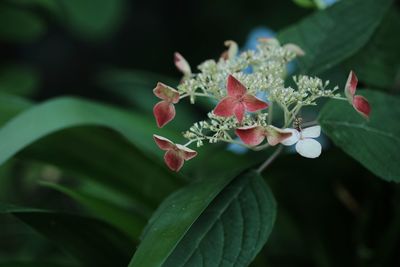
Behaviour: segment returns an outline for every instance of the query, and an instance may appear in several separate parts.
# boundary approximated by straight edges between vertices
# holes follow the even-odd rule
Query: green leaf
[[[400,182],[400,155],[399,151],[400,143],[400,125],[398,120],[400,117],[400,99],[380,92],[367,90],[361,93],[370,101],[372,109],[369,122],[362,118],[353,108],[349,103],[345,102],[332,100],[325,105],[318,119],[324,132],[332,139],[334,143],[376,175],[388,181]]]
[[[28,208],[18,207],[0,203],[0,214],[11,214],[17,217],[56,244],[64,249],[76,258],[86,266],[124,266],[127,260],[127,257],[131,243],[119,232],[105,224],[97,220],[76,215],[59,212]]]
[[[118,205],[98,196],[92,195],[78,189],[71,189],[65,186],[53,183],[45,182],[41,182],[41,184],[67,195],[82,205],[94,215],[118,229],[134,240],[138,238],[147,221],[141,215],[137,214],[131,210],[125,208],[125,209]]]
[[[25,96],[30,96],[34,93],[37,88],[39,84],[39,79],[38,75],[34,69],[25,66],[11,65],[5,65],[0,70],[0,91],[18,95]]]
[[[87,126],[100,126],[110,128],[118,132],[137,147],[146,152],[161,154],[160,150],[156,146],[152,138],[152,134],[156,132],[167,135],[172,134],[163,129],[157,129],[153,122],[138,114],[129,113],[119,109],[89,101],[73,98],[66,97],[51,100],[27,110],[8,122],[0,131],[0,139],[5,141],[0,143],[0,148],[2,152],[0,156],[0,164],[3,163],[22,149],[41,138],[52,133],[68,128],[86,125]]]
[[[313,74],[321,73],[333,67],[354,54],[368,42],[383,18],[393,1],[385,0],[380,1],[372,0],[347,0],[340,2],[325,10],[316,13],[296,24],[280,32],[278,37],[281,42],[286,43],[294,43],[300,46],[307,54],[299,60],[299,64],[303,72],[307,72]]]
[[[106,186],[111,187],[128,196],[137,203],[151,209],[155,208],[162,199],[184,183],[183,179],[169,171],[154,160],[153,155],[157,153],[161,162],[163,152],[154,144],[152,133],[157,132],[169,137],[176,133],[170,133],[165,130],[156,129],[154,123],[143,116],[112,107],[91,102],[72,98],[60,98],[43,103],[26,110],[8,122],[0,131],[0,148],[3,152],[0,156],[0,163],[3,163],[19,152],[19,157],[23,159],[37,160],[54,164],[81,177],[87,177],[99,182]],[[100,128],[75,129],[78,126],[100,126],[112,129],[116,132]],[[120,138],[121,134],[124,138]]]
[[[59,0],[60,9],[64,12],[60,13],[63,21],[66,25],[72,31],[77,34],[82,38],[89,39],[103,39],[110,36],[117,29],[120,24],[124,9],[124,0],[87,0],[83,1],[79,0]]]
[[[147,228],[144,233],[143,240],[129,266],[133,267],[202,266],[247,266],[251,262],[267,240],[274,224],[276,213],[276,204],[271,192],[260,175],[254,171],[249,171],[233,178],[225,177],[217,179],[208,179],[193,184],[175,193],[165,200],[151,219]]]
[[[370,87],[376,87],[389,90],[399,82],[400,66],[400,34],[398,34],[400,27],[400,12],[396,9],[391,9],[369,43],[358,53],[345,64],[350,68],[355,70],[360,81],[364,82]]]
[[[0,40],[14,42],[30,42],[38,40],[46,31],[46,26],[40,17],[28,10],[20,9],[0,4]]]

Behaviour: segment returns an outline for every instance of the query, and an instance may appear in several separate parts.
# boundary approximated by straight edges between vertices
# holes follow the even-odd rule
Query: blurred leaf
[[[0,40],[12,42],[32,42],[37,40],[44,34],[46,30],[46,26],[40,17],[36,15],[30,11],[22,9],[16,8],[2,4],[0,4]]]
[[[69,263],[68,265],[64,264],[53,263],[49,262],[41,261],[28,262],[20,261],[11,261],[7,262],[4,262],[0,263],[0,267],[71,267],[71,265]]]
[[[5,92],[12,94],[24,96],[30,96],[34,93],[37,88],[39,83],[39,79],[38,75],[34,69],[25,66],[11,65],[5,65],[0,70],[0,91]]]
[[[313,8],[317,7],[314,0],[293,0],[293,2],[302,7],[309,8]]]
[[[169,133],[165,130],[156,128],[153,123],[146,118],[137,114],[127,112],[119,109],[89,101],[73,98],[66,97],[51,100],[25,111],[5,125],[0,131],[0,140],[7,140],[7,142],[0,143],[0,148],[2,152],[0,156],[0,163],[3,163],[22,149],[37,140],[47,135],[63,129],[85,125],[89,126],[100,126],[110,128],[118,132],[137,147],[146,152],[162,154],[153,141],[152,136],[153,132]]]
[[[383,93],[368,90],[363,93],[370,102],[372,109],[369,122],[362,118],[353,108],[349,103],[345,102],[332,100],[325,105],[318,119],[325,133],[332,139],[334,143],[376,175],[388,181],[400,182],[400,155],[399,151],[400,143],[400,126],[399,122],[400,114],[400,99]]]
[[[153,159],[154,153],[159,155],[161,161],[163,152],[157,148],[152,139],[152,132],[169,133],[164,130],[156,130],[154,124],[143,116],[104,105],[82,100],[70,98],[59,98],[33,107],[23,112],[11,120],[0,130],[0,135],[5,139],[0,139],[0,148],[3,152],[0,156],[0,162],[3,163],[20,151],[19,158],[46,162],[57,166],[76,175],[94,180],[127,196],[138,205],[139,210],[146,208],[145,214],[155,208],[162,199],[184,183],[182,177],[172,173]],[[61,130],[84,125],[89,126],[99,126],[108,127],[116,132],[99,128],[75,129]],[[120,138],[122,134],[126,139]],[[37,141],[47,136],[44,140]]]
[[[342,1],[325,10],[317,12],[298,23],[280,32],[278,37],[282,43],[294,43],[298,45],[306,52],[306,56],[299,59],[299,64],[303,72],[314,74],[321,73],[333,67],[354,54],[368,42],[389,8],[392,2],[391,0],[384,0],[380,1],[372,0],[349,0]]]
[[[248,266],[267,240],[274,224],[276,213],[276,205],[273,197],[260,175],[253,171],[249,171],[234,178],[230,178],[208,179],[191,185],[173,194],[161,205],[152,218],[144,233],[143,240],[129,266],[135,267],[186,266],[231,266],[234,262],[236,266]]]
[[[123,16],[125,0],[84,0],[86,1],[78,0],[58,0],[62,13],[62,22],[66,23],[70,30],[77,34],[82,38],[91,40],[92,39],[102,39],[107,37],[114,32],[120,24],[120,23]]]
[[[41,182],[41,184],[48,187],[56,190],[62,193],[67,195],[82,205],[94,214],[98,218],[103,220],[107,222],[126,234],[128,236],[134,239],[138,238],[140,234],[146,223],[143,217],[137,214],[133,211],[127,209],[123,209],[119,206],[104,199],[82,192],[78,189],[70,189],[65,186],[53,183],[45,182]]]
[[[396,9],[391,9],[383,21],[379,28],[365,48],[358,53],[347,62],[346,66],[355,70],[359,79],[368,85],[368,86],[381,88],[390,89],[396,84],[396,78],[399,78],[400,72],[400,36],[399,32],[400,26],[400,12]]]
[[[100,86],[113,95],[127,103],[141,109],[147,113],[152,114],[154,104],[159,100],[153,95],[153,90],[158,82],[162,82],[171,86],[175,87],[179,82],[166,76],[144,71],[132,70],[109,70],[100,73],[98,76],[98,82]]]
[[[3,93],[0,93],[0,125],[1,125],[20,112],[32,106],[32,104],[30,101],[20,97]]]
[[[17,207],[0,203],[0,214],[12,214],[67,251],[86,266],[126,266],[130,242],[119,232],[105,224],[97,220],[76,215],[36,209]]]

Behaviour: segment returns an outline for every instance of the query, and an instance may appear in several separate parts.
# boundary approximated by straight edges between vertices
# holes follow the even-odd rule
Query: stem
[[[205,97],[214,98],[216,97],[206,94],[200,93],[188,94],[190,93],[186,93],[182,95],[181,95],[179,99],[182,99],[186,97],[194,95],[194,96]]]
[[[189,145],[195,141],[196,140],[192,140],[188,141],[186,144],[182,145],[186,147]]]
[[[261,174],[265,169],[266,168],[270,165],[281,152],[283,148],[281,145],[280,145],[270,157],[257,169],[257,173]]]
[[[272,122],[273,116],[273,102],[271,102],[268,109],[268,124],[269,126]]]

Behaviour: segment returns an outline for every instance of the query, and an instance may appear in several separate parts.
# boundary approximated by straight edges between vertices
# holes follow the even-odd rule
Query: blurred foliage
[[[398,1],[344,0],[322,6],[320,1],[210,1],[46,0],[2,0],[0,7],[0,267],[37,266],[231,266],[231,261],[237,260],[237,266],[246,266],[261,249],[251,266],[398,266],[400,243],[400,194],[399,143],[400,41],[400,18]],[[151,114],[156,99],[151,91],[158,80],[174,86],[180,78],[172,63],[173,51],[180,51],[194,67],[206,58],[217,58],[223,49],[223,40],[233,39],[243,46],[249,33],[260,25],[278,33],[279,40],[299,44],[308,54],[298,62],[296,72],[319,75],[342,87],[349,69],[355,69],[364,90],[359,90],[370,99],[373,109],[370,122],[362,121],[346,103],[329,102],[318,119],[332,143],[327,143],[322,157],[312,162],[286,152],[260,176],[251,170],[267,158],[271,152],[235,154],[218,145],[199,149],[199,156],[186,164],[180,175],[169,172],[162,163],[162,153],[151,140],[153,132],[181,142],[180,131],[203,117],[213,104],[206,101],[195,107],[183,102],[178,108],[177,117],[169,129],[157,129]]]

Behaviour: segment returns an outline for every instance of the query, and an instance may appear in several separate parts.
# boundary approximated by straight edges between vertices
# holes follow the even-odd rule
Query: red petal
[[[228,96],[228,97],[223,98],[217,105],[213,111],[215,115],[223,117],[228,117],[233,115],[234,114],[234,110],[236,106],[239,103],[233,98]]]
[[[186,147],[179,144],[176,145],[179,150],[183,153],[183,156],[185,160],[189,160],[193,158],[197,155],[197,152],[191,149]]]
[[[161,128],[175,117],[175,109],[174,105],[166,101],[160,101],[154,106],[153,111],[154,116],[155,116],[158,127]]]
[[[291,136],[292,136],[292,132],[290,131],[280,129],[273,126],[268,126],[266,130],[267,135],[267,139],[268,143],[272,146],[274,146],[280,143]]]
[[[263,127],[257,126],[248,126],[250,127],[245,127],[237,128],[235,132],[238,137],[246,144],[248,145],[255,146],[259,145],[265,138],[265,131]]]
[[[159,147],[160,149],[165,150],[169,150],[174,148],[175,146],[175,144],[173,142],[168,139],[161,136],[157,135],[154,134],[153,137],[156,143]]]
[[[182,167],[184,163],[184,159],[182,155],[182,154],[177,151],[173,150],[170,150],[165,153],[164,158],[166,165],[173,171],[178,172]]]
[[[227,81],[227,89],[228,95],[237,99],[241,98],[247,91],[246,87],[242,84],[235,78],[231,75],[229,75]]]
[[[180,96],[178,91],[160,82],[158,82],[156,87],[153,89],[153,93],[159,98],[172,103],[177,103],[179,102],[179,98]]]
[[[357,85],[358,83],[358,79],[357,77],[353,71],[350,71],[345,87],[345,94],[349,101],[351,103],[356,92]]]
[[[252,95],[248,94],[246,94],[243,99],[244,100],[244,104],[246,108],[247,111],[253,112],[264,109],[268,107],[268,105],[267,103]]]
[[[191,75],[191,70],[190,66],[186,60],[180,53],[176,52],[174,54],[174,61],[175,65],[179,71],[181,71],[184,75],[189,76]]]
[[[369,103],[366,98],[365,98],[362,96],[356,95],[358,96],[354,96],[353,101],[353,106],[355,109],[357,111],[363,116],[368,119],[371,111],[371,108]]]

